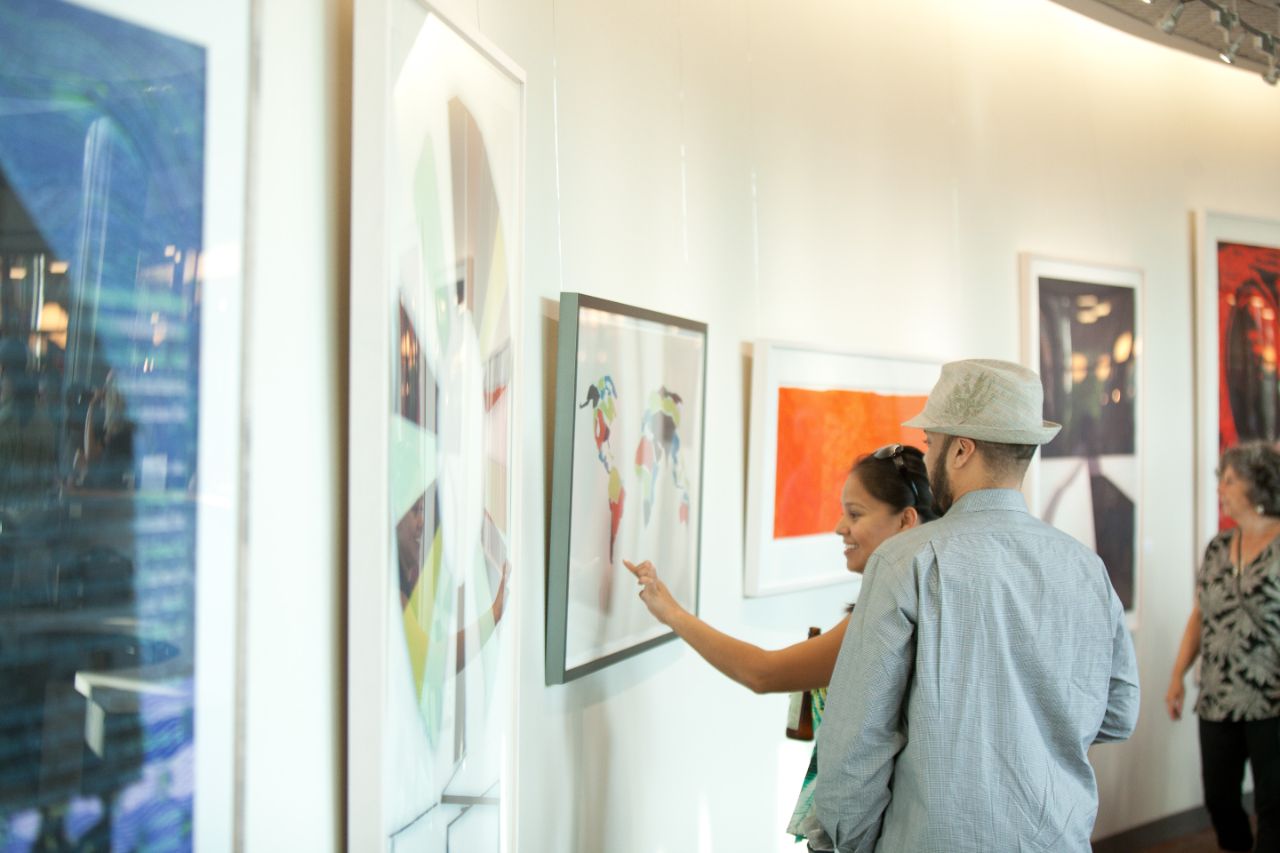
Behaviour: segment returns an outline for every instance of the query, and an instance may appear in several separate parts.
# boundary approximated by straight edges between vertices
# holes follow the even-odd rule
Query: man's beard
[[[933,497],[933,510],[939,516],[944,515],[951,507],[954,502],[954,498],[950,482],[945,467],[945,461],[948,455],[949,449],[955,437],[947,434],[939,451],[937,465],[928,470],[929,482]]]

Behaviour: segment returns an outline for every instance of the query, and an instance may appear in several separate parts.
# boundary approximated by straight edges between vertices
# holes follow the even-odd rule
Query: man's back
[[[842,850],[931,851],[1087,851],[1097,803],[1095,780],[1085,754],[1091,742],[1126,738],[1137,719],[1137,674],[1122,611],[1099,559],[1078,542],[1031,517],[1016,490],[988,490],[966,494],[943,519],[888,541],[873,558],[831,688],[819,748],[818,812]]]

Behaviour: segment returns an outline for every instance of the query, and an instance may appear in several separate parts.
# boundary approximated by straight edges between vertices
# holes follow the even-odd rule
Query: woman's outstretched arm
[[[815,689],[829,684],[848,622],[847,616],[828,632],[779,650],[766,650],[719,631],[681,607],[658,577],[655,567],[648,561],[636,564],[623,561],[641,585],[640,597],[655,617],[671,628],[710,664],[727,676],[757,693],[786,692]]]

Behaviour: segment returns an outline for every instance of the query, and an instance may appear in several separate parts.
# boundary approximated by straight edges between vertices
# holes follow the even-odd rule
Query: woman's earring
[[[1255,511],[1260,515],[1265,515],[1265,508],[1263,504],[1260,503],[1255,505]]]

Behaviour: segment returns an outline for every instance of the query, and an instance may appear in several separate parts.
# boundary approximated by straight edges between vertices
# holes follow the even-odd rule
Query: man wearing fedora
[[[1097,808],[1097,785],[1085,752],[1092,743],[1125,740],[1136,723],[1139,699],[1136,661],[1120,603],[1097,554],[1029,514],[1019,489],[1031,458],[1061,427],[1042,419],[1042,387],[1035,372],[1004,361],[970,360],[946,364],[921,414],[906,423],[927,433],[926,461],[935,498],[945,517],[887,540],[868,561],[859,598],[843,642],[818,739],[817,814],[839,851],[937,853],[1008,851],[1087,851]]]

